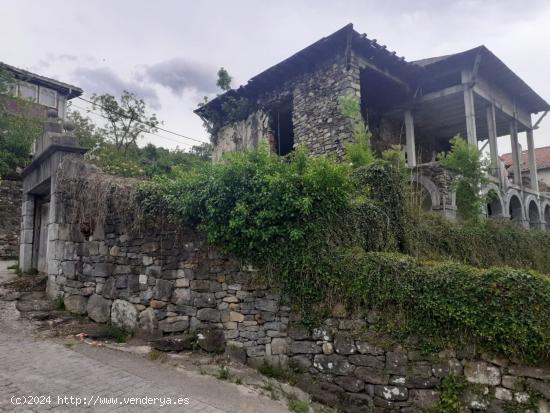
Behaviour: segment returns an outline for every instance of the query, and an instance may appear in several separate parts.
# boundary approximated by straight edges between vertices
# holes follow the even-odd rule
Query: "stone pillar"
[[[534,145],[533,130],[529,129],[526,133],[527,140],[528,154],[529,170],[530,172],[531,188],[539,193],[538,177]]]
[[[471,145],[477,146],[477,138],[476,121],[475,114],[474,97],[472,73],[469,71],[462,71],[462,83],[464,86],[464,96],[465,116],[467,136],[467,142]]]
[[[57,217],[59,215],[57,210],[59,206],[57,202],[57,192],[56,175],[53,175],[50,183],[50,203],[48,220],[47,241],[47,248],[46,252],[47,262],[47,275],[48,275],[46,292],[49,298],[56,299],[60,294],[59,287],[57,283],[57,277],[59,274],[60,264],[63,257],[59,256],[60,252],[59,246],[63,245],[62,242],[58,241],[59,235],[59,223]]]
[[[521,154],[519,150],[518,136],[517,127],[517,123],[514,119],[510,125],[510,132],[512,151],[512,156],[514,179],[514,184],[518,185],[522,188],[521,165]]]
[[[35,207],[34,196],[29,194],[24,194],[21,211],[21,229],[20,242],[19,265],[21,271],[27,272],[32,269],[34,226],[34,211]]]
[[[501,186],[503,186],[503,182],[501,182],[500,159],[499,161],[498,150],[496,120],[495,108],[493,104],[487,107],[486,113],[488,130],[488,138],[490,150],[491,168],[493,172],[495,177],[497,177]]]
[[[410,168],[416,166],[415,138],[414,125],[414,121],[412,113],[410,110],[405,110],[404,115],[404,119],[406,134],[406,144],[407,164]]]

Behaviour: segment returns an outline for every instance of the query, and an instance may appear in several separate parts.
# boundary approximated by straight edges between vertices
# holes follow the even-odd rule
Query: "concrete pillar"
[[[519,150],[518,136],[517,127],[517,123],[514,119],[510,125],[510,132],[512,151],[512,157],[514,177],[514,183],[522,188],[521,167],[521,154]]]
[[[494,175],[499,179],[499,184],[504,185],[501,181],[501,174],[500,167],[501,165],[498,154],[498,150],[495,108],[493,104],[487,107],[486,113],[488,130],[488,138],[490,151],[491,167],[492,171],[494,171]]]
[[[57,277],[60,272],[60,265],[62,257],[58,256],[58,252],[59,248],[57,246],[58,242],[59,225],[56,218],[58,214],[57,189],[56,175],[53,175],[50,183],[50,203],[48,219],[47,240],[47,247],[46,251],[47,263],[47,276],[48,274],[46,293],[52,299],[56,299],[61,294],[57,282]]]
[[[528,129],[526,133],[527,138],[528,156],[529,167],[531,184],[531,188],[539,193],[538,177],[536,161],[534,144],[533,131],[532,129]]]
[[[475,114],[474,97],[472,73],[469,71],[462,71],[462,83],[464,86],[464,96],[465,114],[467,137],[467,142],[471,145],[477,146],[477,138],[476,121]]]
[[[31,270],[33,261],[33,249],[34,227],[34,216],[35,204],[33,195],[25,194],[24,195],[21,211],[21,226],[20,243],[19,264],[20,270],[26,272]]]
[[[407,164],[410,168],[416,166],[415,138],[414,125],[414,121],[412,113],[410,110],[405,110],[404,115],[404,119],[406,134],[406,144]]]

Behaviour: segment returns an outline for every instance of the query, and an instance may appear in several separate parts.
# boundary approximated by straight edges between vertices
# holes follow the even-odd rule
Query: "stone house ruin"
[[[219,159],[224,152],[256,147],[261,140],[267,141],[271,150],[280,155],[285,155],[298,145],[305,145],[313,155],[332,154],[342,158],[346,143],[352,139],[352,123],[340,113],[339,96],[350,95],[359,97],[363,117],[373,135],[372,146],[378,153],[396,143],[405,148],[406,158],[414,179],[425,198],[423,204],[426,209],[439,211],[452,218],[456,215],[456,198],[450,187],[450,176],[436,161],[436,153],[450,149],[450,139],[460,133],[470,144],[478,146],[480,141],[488,140],[491,164],[491,183],[485,190],[494,193],[493,201],[485,207],[489,217],[512,219],[524,227],[545,228],[550,224],[550,197],[539,192],[533,134],[540,121],[532,123],[531,114],[550,111],[550,105],[533,90],[484,45],[461,53],[409,62],[367,36],[359,33],[349,24],[254,77],[245,85],[221,95],[195,111],[210,126],[214,148],[214,159]],[[513,150],[514,170],[519,167],[518,136],[521,132],[527,135],[529,180],[522,180],[519,172],[510,179],[498,156],[497,137],[510,136]]]

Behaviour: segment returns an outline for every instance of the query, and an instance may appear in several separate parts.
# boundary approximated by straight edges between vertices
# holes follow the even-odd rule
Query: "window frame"
[[[37,103],[40,105],[51,108],[57,109],[58,107],[58,96],[57,91],[54,90],[46,87],[40,86],[38,88],[38,99]],[[51,106],[41,102],[40,98],[41,96],[41,92],[42,90],[53,93],[54,101],[54,106]]]
[[[34,103],[38,103],[39,93],[39,86],[35,84],[23,81],[19,81],[18,86],[18,97],[31,101]],[[21,90],[22,90],[22,86],[30,86],[34,87],[35,92],[35,96],[33,100],[32,98],[27,96],[23,96]]]

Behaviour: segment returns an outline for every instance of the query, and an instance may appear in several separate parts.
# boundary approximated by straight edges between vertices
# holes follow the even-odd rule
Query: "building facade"
[[[452,136],[461,135],[472,145],[488,140],[491,160],[491,185],[484,189],[494,194],[485,211],[493,218],[511,219],[526,227],[545,228],[550,221],[550,198],[539,192],[534,146],[533,132],[538,125],[531,120],[532,114],[549,111],[550,105],[484,46],[456,54],[410,62],[358,32],[350,24],[252,78],[247,84],[218,97],[195,112],[209,125],[214,146],[214,158],[219,159],[224,152],[256,147],[263,139],[276,154],[284,155],[298,145],[305,145],[313,155],[332,154],[343,157],[346,143],[352,140],[352,123],[340,111],[339,100],[341,96],[355,96],[360,100],[363,117],[373,135],[371,143],[375,151],[380,152],[396,144],[403,147],[414,180],[426,198],[426,206],[453,218],[456,213],[456,200],[450,184],[451,176],[438,165],[436,155],[449,149]],[[509,180],[498,156],[497,137],[510,135],[514,158],[519,158],[517,140],[520,133],[527,135],[530,180],[524,182],[519,173],[513,175],[518,179]]]

